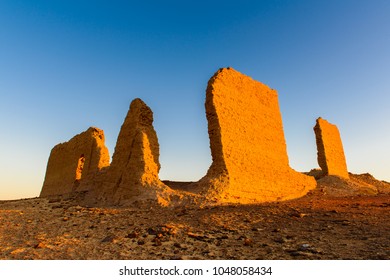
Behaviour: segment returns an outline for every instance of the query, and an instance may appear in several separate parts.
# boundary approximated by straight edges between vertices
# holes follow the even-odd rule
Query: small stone
[[[250,238],[246,238],[244,241],[244,246],[251,246],[253,244],[253,240]]]
[[[148,228],[147,233],[150,235],[157,235],[157,231],[156,230],[152,228]]]
[[[222,240],[228,239],[230,237],[227,235],[223,235],[219,237],[217,237],[217,239]]]
[[[308,244],[302,244],[301,246],[300,244],[299,250],[302,251],[308,251],[309,250],[311,246]]]
[[[14,250],[9,254],[14,255],[19,254],[24,252],[26,249],[24,248],[19,248]]]
[[[152,241],[154,241],[154,245],[157,246],[161,246],[162,244],[161,240],[158,238],[156,238]]]
[[[175,255],[170,257],[169,259],[172,260],[183,260],[183,257],[179,255],[175,254]]]
[[[138,240],[137,244],[140,245],[144,245],[145,243],[145,241],[143,240]]]
[[[299,256],[302,254],[298,251],[293,251],[289,252],[291,256]]]
[[[213,252],[209,252],[208,255],[210,257],[215,257],[215,253]]]
[[[46,247],[44,243],[42,242],[40,242],[33,247],[36,249],[38,249]]]
[[[125,238],[138,238],[140,234],[139,233],[139,232],[134,231],[125,236]]]
[[[115,237],[114,235],[110,235],[106,237],[101,241],[102,243],[109,242],[114,242],[112,241],[116,238]]]
[[[193,238],[200,241],[205,241],[205,237],[206,239],[207,237],[203,235],[190,232],[188,232],[187,235],[191,238]]]
[[[287,242],[287,239],[282,237],[278,238],[277,237],[274,241],[278,243],[282,244]]]

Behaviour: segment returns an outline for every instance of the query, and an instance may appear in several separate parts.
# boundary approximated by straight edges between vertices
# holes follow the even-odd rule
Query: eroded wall
[[[48,162],[44,183],[41,192],[40,197],[45,197],[55,195],[60,195],[67,194],[78,191],[80,181],[98,172],[103,168],[109,166],[109,152],[105,145],[104,132],[97,128],[91,127],[86,131],[77,135],[67,142],[56,145],[52,150]]]
[[[330,123],[324,119],[318,118],[315,125],[314,129],[316,137],[317,151],[317,157],[318,163],[322,170],[325,175],[334,175],[339,176],[345,178],[349,178],[345,156],[341,138],[339,131],[336,125]]]
[[[131,102],[129,110],[120,131],[114,153],[112,162],[105,178],[104,187],[103,199],[111,200],[115,203],[135,198],[136,197],[140,198],[149,196],[156,198],[158,192],[161,192],[169,188],[164,185],[159,179],[158,174],[160,168],[159,157],[159,146],[157,136],[153,126],[153,111],[140,99],[136,99]]]
[[[199,183],[204,192],[208,195],[222,201],[229,201],[246,203],[271,201],[295,198],[302,196],[316,187],[315,179],[292,170],[289,166],[281,115],[279,108],[277,92],[265,85],[246,76],[231,68],[223,68],[218,71],[209,81],[206,93],[206,112],[211,151],[213,162],[206,175]]]

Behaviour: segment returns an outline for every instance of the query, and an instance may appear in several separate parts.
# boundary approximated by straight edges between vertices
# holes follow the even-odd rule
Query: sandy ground
[[[390,193],[382,191],[378,194],[373,194],[369,191],[341,191],[339,187],[346,187],[336,180],[325,179],[315,191],[302,198],[290,201],[252,205],[209,206],[201,208],[194,206],[183,206],[172,208],[165,208],[149,204],[142,204],[124,208],[92,208],[79,206],[70,200],[31,199],[0,202],[0,259],[7,259],[375,259],[390,259]]]

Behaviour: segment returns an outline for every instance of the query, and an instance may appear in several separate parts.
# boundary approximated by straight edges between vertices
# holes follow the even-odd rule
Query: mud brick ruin
[[[339,131],[336,125],[332,124],[321,118],[317,118],[314,129],[316,137],[317,151],[317,157],[318,163],[322,170],[325,175],[334,175],[342,177],[348,179],[349,177],[347,166],[342,143]]]
[[[49,158],[44,183],[40,194],[41,198],[54,195],[62,195],[80,191],[80,182],[90,178],[105,167],[109,166],[110,159],[108,150],[105,145],[104,132],[97,128],[91,127],[86,131],[73,137],[70,141],[56,145],[52,150]]]
[[[149,107],[140,99],[136,99],[131,102],[129,110],[119,134],[111,166],[109,162],[109,154],[104,142],[104,135],[102,130],[95,128],[91,128],[73,138],[68,142],[55,146],[51,153],[47,168],[45,180],[40,197],[63,196],[70,196],[78,193],[89,192],[87,198],[89,202],[93,201],[102,204],[118,204],[136,199],[150,199],[155,200],[162,204],[166,204],[171,190],[159,180],[158,173],[160,168],[159,157],[159,146],[157,136],[153,126],[153,114]]]
[[[140,99],[135,99],[131,103],[128,113],[121,128],[117,141],[111,165],[106,174],[100,199],[106,200],[116,203],[126,200],[130,200],[134,198],[148,198],[160,200],[165,200],[158,194],[169,192],[169,188],[160,181],[158,175],[160,169],[159,156],[159,145],[157,135],[153,126],[153,113],[149,107]]]
[[[133,100],[118,137],[111,164],[110,165],[108,151],[104,144],[103,131],[93,127],[76,136],[66,143],[60,144],[53,148],[48,163],[45,180],[40,197],[46,197],[85,192],[90,202],[94,200],[96,204],[122,204],[128,201],[151,199],[163,205],[169,205],[172,198],[198,197],[202,201],[222,203],[232,202],[237,203],[253,203],[291,199],[300,197],[316,187],[315,179],[290,169],[277,92],[265,85],[230,68],[221,68],[208,82],[205,104],[212,159],[212,163],[206,175],[198,182],[189,184],[185,191],[171,188],[161,182],[158,176],[160,167],[159,158],[159,146],[157,136],[153,126],[153,114],[149,107],[140,99]]]
[[[296,198],[304,195],[310,190],[316,187],[315,179],[290,169],[289,165],[281,115],[279,108],[277,92],[263,84],[230,68],[223,68],[218,71],[209,81],[206,93],[206,111],[212,158],[213,162],[205,177],[201,179],[200,184],[209,197],[217,197],[223,201],[248,203],[281,200]]]

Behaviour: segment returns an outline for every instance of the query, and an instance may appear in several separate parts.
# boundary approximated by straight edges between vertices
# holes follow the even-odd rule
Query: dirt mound
[[[389,194],[390,192],[390,184],[389,182],[383,181],[378,180],[368,173],[358,174],[351,174],[350,172],[350,178],[359,183],[364,184],[362,183],[368,184],[375,187],[377,190],[379,195],[380,194]]]
[[[362,196],[384,194],[390,194],[390,183],[385,182],[377,180],[371,175],[367,173],[363,174],[355,174],[349,173],[349,179],[337,176],[323,176],[320,170],[312,170],[309,174],[317,178],[317,189],[313,193],[329,196],[341,197],[350,196]]]

